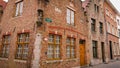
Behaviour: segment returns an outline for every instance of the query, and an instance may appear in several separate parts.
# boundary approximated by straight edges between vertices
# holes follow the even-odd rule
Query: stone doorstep
[[[75,67],[71,67],[74,68],[82,68],[79,66]]]
[[[86,65],[85,66],[81,66],[71,67],[74,68],[86,68],[90,66]]]

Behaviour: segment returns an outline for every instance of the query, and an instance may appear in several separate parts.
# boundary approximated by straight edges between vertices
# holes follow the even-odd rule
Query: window
[[[52,60],[56,60],[60,59],[60,50],[61,40],[61,36],[52,34],[49,34],[49,39],[48,46],[47,55],[48,59]]]
[[[103,23],[100,22],[100,28],[99,26],[100,30],[100,33],[103,34]]]
[[[0,56],[4,58],[8,58],[9,53],[10,41],[10,35],[4,35],[3,37],[1,49],[0,54],[1,52]]]
[[[95,3],[94,6],[94,8],[95,12],[99,13],[99,5],[98,7]]]
[[[117,49],[117,55],[119,55],[119,43],[116,43],[117,47],[116,45]]]
[[[91,19],[92,23],[91,21],[91,30],[94,31],[95,31],[95,24],[96,26],[95,21],[96,23],[95,19]]]
[[[114,26],[112,24],[112,33],[114,36]]]
[[[110,34],[110,23],[108,21],[107,25],[107,29]]]
[[[92,41],[93,49],[93,58],[98,58],[97,49],[97,41]]]
[[[118,25],[120,25],[119,19],[117,19]]]
[[[117,55],[117,46],[115,42],[114,43],[114,55]]]
[[[94,4],[94,10],[96,13],[96,4]]]
[[[67,23],[71,25],[75,25],[74,22],[74,11],[70,9],[67,9],[67,16],[66,20],[67,18]]]
[[[23,34],[18,34],[17,42],[17,46],[16,59],[25,60],[28,58],[28,53],[29,47],[28,49],[29,43],[29,33],[21,33]]]
[[[108,11],[107,7],[105,11],[106,15],[110,16],[109,9]]]
[[[75,58],[75,39],[73,38],[67,38],[66,42],[67,44],[66,51],[66,55],[68,59],[73,58]]]
[[[120,29],[118,30],[119,32],[119,39],[120,37]]]
[[[16,11],[15,16],[18,16],[22,14],[23,10],[23,0],[19,0],[18,2],[17,0],[16,7]]]
[[[114,27],[114,32],[115,36],[119,36],[116,34],[118,34],[117,27]]]
[[[119,52],[119,56],[120,54],[120,46],[118,42],[118,46],[119,50],[118,48]]]
[[[97,13],[99,13],[99,6],[97,6]]]

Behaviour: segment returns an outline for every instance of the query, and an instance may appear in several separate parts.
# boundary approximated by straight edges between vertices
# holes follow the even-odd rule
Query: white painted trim
[[[80,60],[78,58],[75,58],[71,59],[67,59],[64,61],[75,61]]]
[[[0,60],[8,60],[8,58],[0,58]]]
[[[15,59],[14,61],[16,62],[27,63],[27,61],[25,60],[19,60]]]
[[[48,61],[44,61],[47,63],[51,63],[62,62],[64,60],[52,60]]]

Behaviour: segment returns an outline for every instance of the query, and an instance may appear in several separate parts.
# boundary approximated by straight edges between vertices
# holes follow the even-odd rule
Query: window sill
[[[12,19],[21,18],[22,16],[23,15],[19,15],[17,16],[13,16]]]
[[[23,63],[27,63],[27,61],[25,60],[18,60],[16,59],[13,61]]]
[[[0,60],[6,60],[7,62],[8,58],[4,58],[0,57]]]
[[[91,31],[92,33],[96,33],[96,31]]]
[[[98,58],[92,58],[95,60],[100,59]]]
[[[79,59],[75,58],[70,58],[72,59],[67,59],[64,61],[77,61]]]
[[[75,27],[75,24],[71,24],[67,23],[67,26],[70,26]]]
[[[51,63],[62,62],[64,60],[51,60],[49,61],[45,61],[45,63]]]
[[[77,28],[76,25],[66,24],[68,27]]]

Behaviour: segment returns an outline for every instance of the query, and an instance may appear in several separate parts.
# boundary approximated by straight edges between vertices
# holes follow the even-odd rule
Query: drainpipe
[[[39,64],[40,60],[41,50],[42,46],[41,43],[42,39],[42,35],[39,33],[37,33],[35,39],[34,47],[33,54],[34,58],[32,62],[32,68],[40,68],[40,62]]]
[[[32,66],[31,64],[32,67],[30,68],[40,68],[40,59],[42,46],[41,41],[42,43],[42,34],[37,30],[39,29],[34,30],[36,31],[36,33],[34,45],[33,53]],[[40,28],[43,24],[43,10],[38,8],[40,7],[41,9],[42,5],[41,2],[42,4],[41,0],[36,1],[38,2],[37,16],[37,19],[35,23],[36,25],[35,29],[36,28]]]

